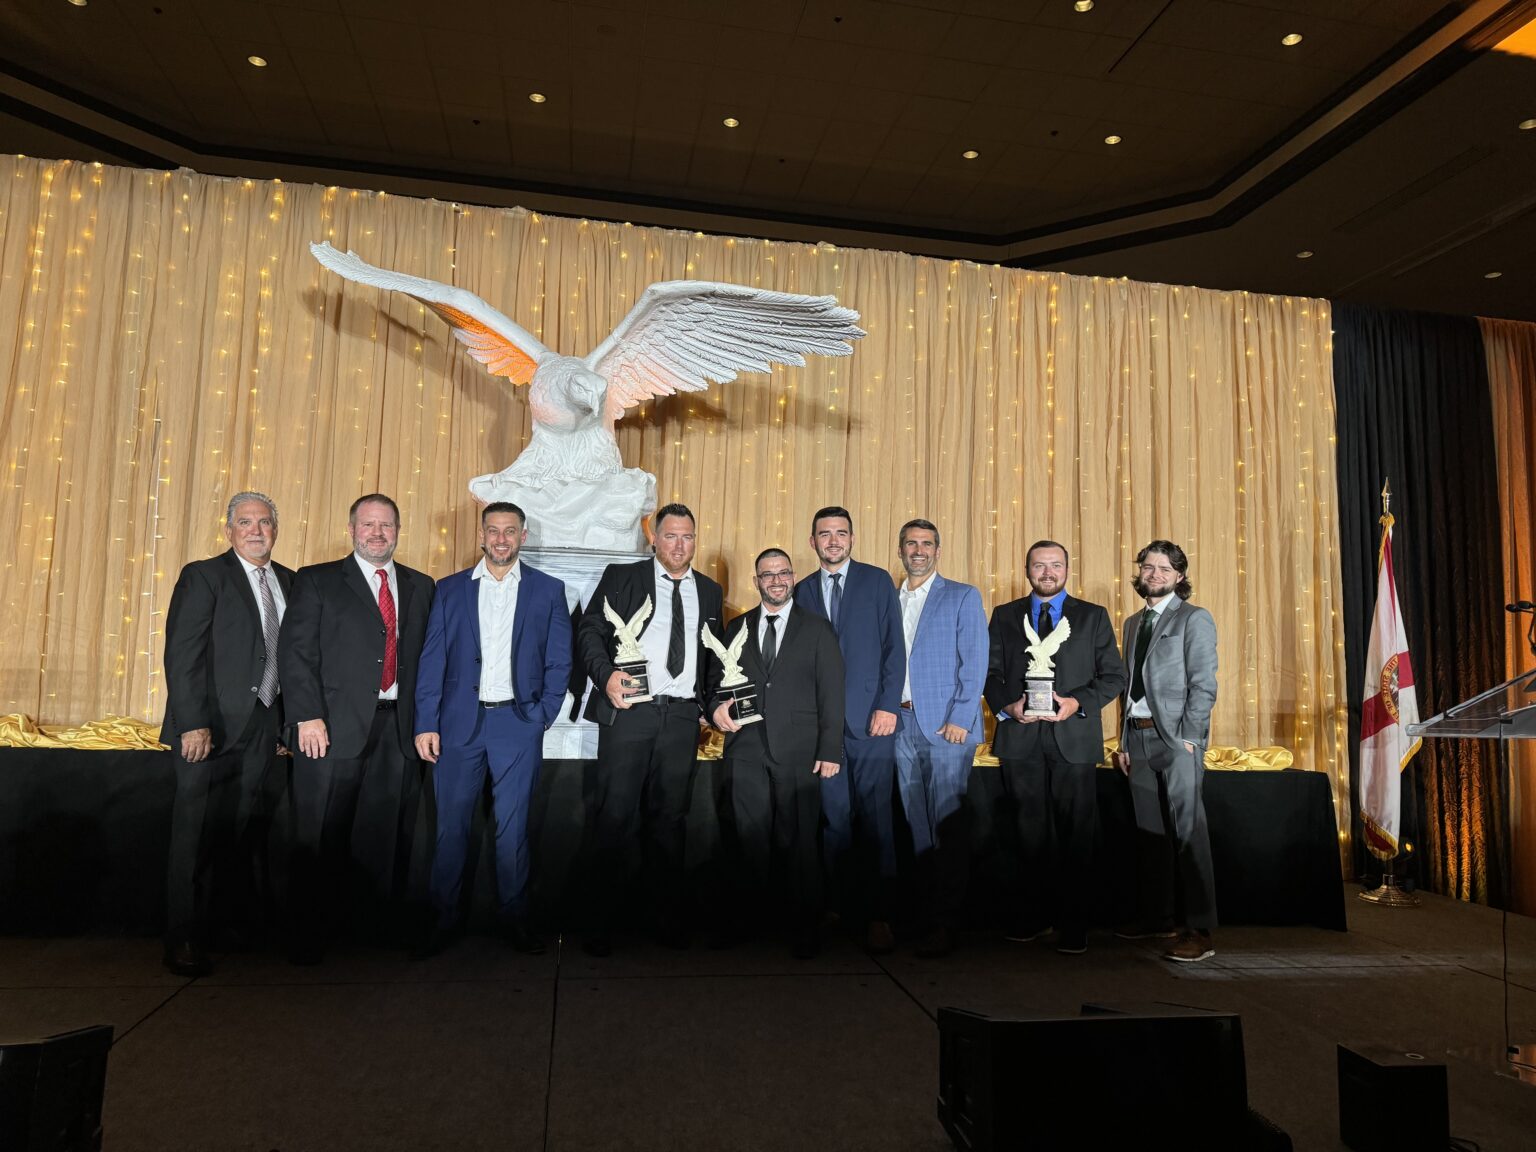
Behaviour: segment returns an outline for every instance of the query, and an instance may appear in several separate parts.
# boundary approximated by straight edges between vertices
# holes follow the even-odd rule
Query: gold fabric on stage
[[[1486,319],[1480,320],[1488,366],[1496,441],[1507,602],[1536,598],[1536,558],[1533,554],[1533,514],[1536,510],[1536,324]],[[1516,742],[1511,819],[1513,906],[1524,914],[1536,914],[1536,741]],[[1516,615],[1508,617],[1505,671],[1512,677],[1536,665],[1525,638],[1530,616]]]
[[[1046,274],[871,251],[728,238],[451,205],[366,192],[4,157],[0,162],[0,343],[9,353],[0,442],[9,490],[0,508],[0,537],[12,543],[4,586],[0,706],[55,721],[122,711],[151,720],[162,715],[161,628],[180,565],[222,550],[223,503],[243,486],[270,492],[282,513],[275,557],[290,565],[344,555],[347,504],[372,489],[393,494],[404,510],[399,560],[439,576],[474,562],[476,511],[465,482],[509,464],[530,432],[526,393],[486,374],[421,304],[341,281],[312,260],[305,245],[322,238],[375,264],[468,287],[559,351],[585,353],[614,327],[649,282],[668,279],[723,280],[836,297],[861,312],[868,334],[849,359],[828,359],[645,405],[618,428],[625,461],[657,473],[661,498],[684,500],[699,512],[700,568],[722,580],[733,610],[751,605],[751,558],[770,543],[790,550],[799,575],[813,570],[808,518],[820,504],[843,503],[855,514],[857,556],[896,572],[895,531],[914,515],[940,525],[944,573],[979,585],[988,608],[1026,591],[1022,557],[1031,540],[1052,536],[1072,551],[1071,592],[1108,606],[1116,623],[1139,606],[1129,585],[1136,548],[1160,536],[1188,549],[1197,601],[1215,614],[1221,638],[1220,690],[1211,736],[1220,746],[1293,748],[1298,766],[1332,774],[1341,832],[1349,832],[1344,675],[1334,478],[1330,311],[1325,301]]]
[[[29,717],[20,714],[0,715],[0,747],[93,750],[163,750],[167,747],[159,742],[159,725],[126,717],[110,716],[104,719],[75,726],[40,726]]]

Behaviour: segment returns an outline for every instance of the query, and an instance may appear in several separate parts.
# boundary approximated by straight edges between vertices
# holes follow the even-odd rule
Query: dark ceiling
[[[875,246],[1021,265],[1536,319],[1536,133],[1517,126],[1536,115],[1536,60],[1493,48],[1536,14],[1531,0],[1099,0],[1082,14],[1070,0],[456,0],[87,0],[9,0],[0,10],[0,151],[320,181],[717,231]]]

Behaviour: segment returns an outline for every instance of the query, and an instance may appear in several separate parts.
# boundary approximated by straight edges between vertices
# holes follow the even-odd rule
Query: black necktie
[[[669,675],[675,678],[683,672],[685,664],[685,635],[684,606],[681,591],[681,579],[672,580],[672,607],[671,626],[666,665]]]
[[[830,576],[833,585],[829,610],[829,621],[836,631],[839,621],[842,598],[841,583],[841,572]]]
[[[779,619],[777,615],[767,615],[766,620],[767,630],[762,647],[762,657],[765,669],[771,671],[776,657],[777,646],[776,627]]]
[[[1038,636],[1043,639],[1051,632],[1053,624],[1051,604],[1047,601],[1040,604],[1036,631]]]
[[[1150,608],[1143,612],[1136,638],[1133,660],[1133,672],[1130,691],[1130,699],[1134,701],[1143,699],[1145,694],[1143,672],[1147,651],[1156,623],[1156,613]]]

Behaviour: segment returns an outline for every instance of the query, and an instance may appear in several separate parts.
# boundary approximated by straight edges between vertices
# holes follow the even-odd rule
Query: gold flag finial
[[[1382,506],[1382,513],[1383,517],[1389,515],[1389,508],[1391,495],[1389,481],[1388,479],[1384,479],[1383,488],[1381,492]]]

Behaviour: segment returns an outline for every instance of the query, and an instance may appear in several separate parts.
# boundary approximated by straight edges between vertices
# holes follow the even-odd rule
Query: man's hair
[[[696,518],[690,509],[685,504],[673,502],[665,505],[658,509],[653,518],[653,531],[659,531],[661,522],[668,517],[679,517],[686,518],[696,526]]]
[[[776,556],[781,557],[792,566],[793,562],[790,556],[785,550],[775,547],[771,547],[764,550],[758,554],[754,561],[754,576],[757,576],[757,569],[765,559]]]
[[[234,523],[234,514],[236,509],[240,504],[248,502],[259,502],[265,504],[270,511],[272,523],[275,529],[278,524],[278,512],[274,501],[266,494],[255,491],[243,491],[235,494],[228,503],[226,513],[226,525],[232,527]]]
[[[933,523],[925,519],[917,518],[907,521],[901,528],[898,535],[898,546],[904,543],[907,532],[911,529],[918,529],[930,531],[934,534],[936,547],[941,547],[939,531]]]
[[[1026,552],[1026,569],[1030,563],[1034,551],[1046,548],[1057,548],[1063,552],[1067,567],[1070,569],[1070,555],[1066,547],[1058,542],[1048,539],[1041,539],[1032,544]]]
[[[493,501],[483,507],[480,518],[481,525],[484,526],[489,515],[495,513],[509,513],[516,514],[519,518],[520,523],[526,530],[527,524],[527,517],[523,510],[517,505],[509,501]]]
[[[1192,595],[1192,586],[1187,577],[1188,561],[1187,556],[1183,549],[1171,541],[1158,539],[1149,543],[1138,552],[1136,560],[1139,569],[1132,582],[1137,593],[1145,597],[1146,593],[1140,577],[1139,567],[1150,554],[1156,553],[1164,556],[1180,578],[1174,589],[1174,593],[1182,600],[1188,600]]]
[[[349,508],[349,524],[355,524],[357,511],[362,505],[370,503],[379,503],[388,506],[393,512],[397,527],[400,523],[400,514],[398,506],[393,499],[381,493],[372,493],[357,498]]]
[[[816,511],[812,519],[811,535],[814,536],[817,530],[817,525],[820,520],[826,518],[843,518],[848,521],[849,531],[853,533],[853,518],[847,509],[839,506],[827,506]]]

